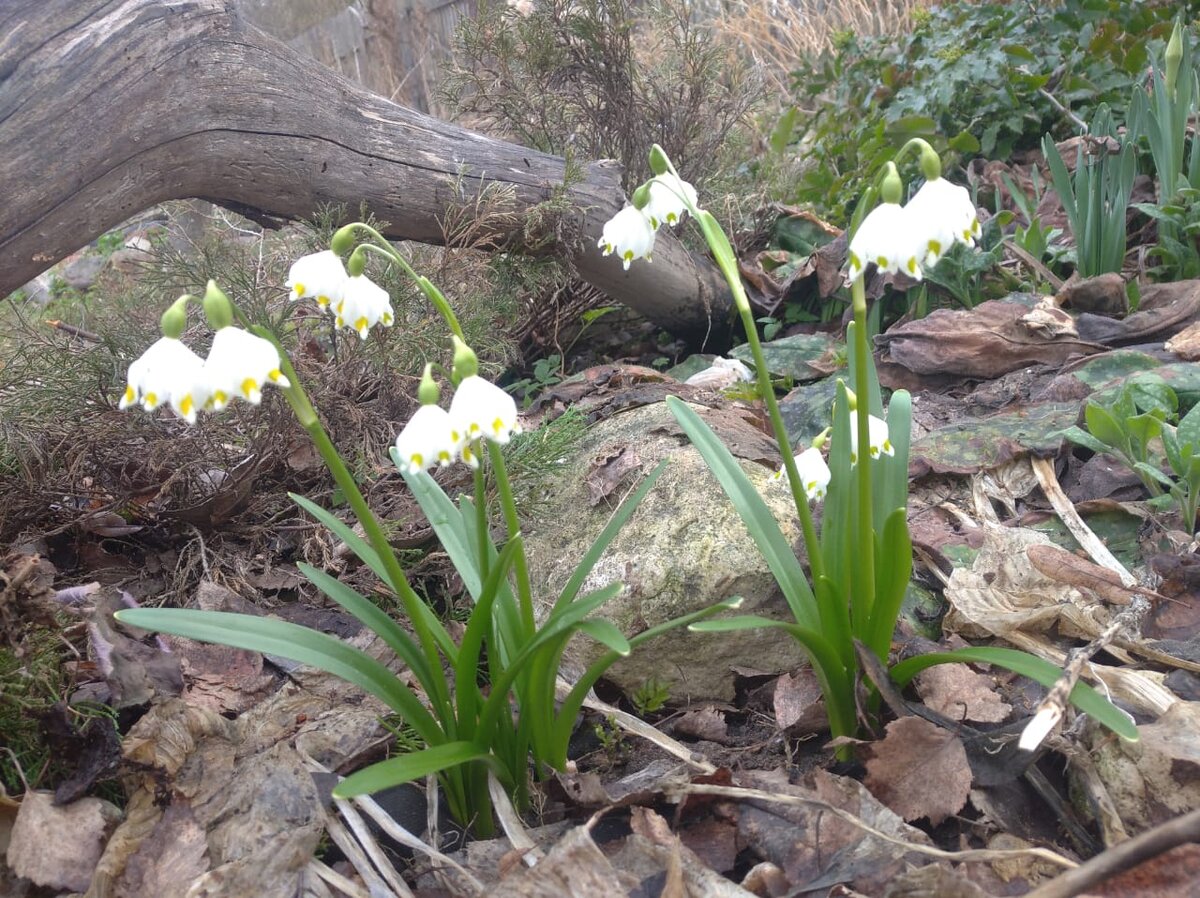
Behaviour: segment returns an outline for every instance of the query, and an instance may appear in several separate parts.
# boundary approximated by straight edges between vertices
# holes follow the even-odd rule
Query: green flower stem
[[[377,242],[373,244],[361,244],[363,251],[373,252],[396,264],[413,280],[439,312],[454,335],[464,342],[467,342],[458,320],[445,297],[437,287],[426,277],[417,273],[406,260],[377,230],[363,223],[356,223],[355,227],[368,233]]]
[[[434,636],[422,618],[426,610],[422,600],[412,588],[374,514],[369,507],[358,486],[324,429],[310,401],[288,356],[273,333],[267,328],[255,325],[248,329],[272,343],[279,352],[281,369],[290,386],[280,389],[297,418],[306,431],[363,528],[366,538],[379,557],[391,581],[390,585],[400,599],[432,671],[441,671],[442,661]],[[448,740],[456,739],[453,712],[445,677],[431,676],[429,699],[437,710],[436,716],[443,722]],[[243,323],[247,320],[239,308],[233,304],[235,317]]]
[[[504,462],[502,449],[498,443],[490,440],[485,440],[496,481],[509,539],[516,537],[521,531],[515,503]],[[518,596],[523,626],[528,634],[533,634],[536,630],[528,568],[524,551],[519,551],[514,557],[513,568],[516,575]]]
[[[489,543],[489,531],[486,492],[486,483],[484,473],[481,466],[473,470],[475,508],[476,514],[476,542],[477,540],[481,583],[487,580],[490,564],[488,547]]]
[[[799,514],[813,580],[817,581],[824,576],[824,564],[807,494],[798,471],[758,336],[755,321],[738,271],[734,252],[719,224],[707,210],[692,210],[718,265],[730,288],[747,337],[755,367],[757,390],[764,401],[782,459],[795,505]]]
[[[858,399],[856,411],[858,462],[855,467],[858,480],[858,519],[856,531],[858,546],[857,556],[852,572],[851,602],[854,615],[852,625],[857,633],[867,633],[875,596],[875,536],[873,522],[872,484],[870,451],[868,390],[870,357],[866,325],[866,305],[864,279],[861,274],[851,286],[856,348],[855,356],[854,387]]]

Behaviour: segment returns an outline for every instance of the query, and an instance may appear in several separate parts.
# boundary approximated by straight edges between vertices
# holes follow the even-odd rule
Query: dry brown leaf
[[[585,482],[589,495],[589,504],[594,507],[617,491],[619,486],[629,473],[636,471],[642,467],[641,459],[636,451],[628,447],[620,447],[592,460],[589,471],[585,477]]]
[[[1200,893],[1200,845],[1190,843],[1181,845],[1118,874],[1102,883],[1089,887],[1088,894],[1110,898],[1192,898]]]
[[[1051,545],[1032,545],[1025,552],[1032,566],[1046,576],[1058,582],[1092,591],[1110,603],[1128,605],[1134,592],[1151,598],[1161,598],[1156,592],[1137,586],[1125,587],[1118,574],[1064,549]]]
[[[885,739],[874,746],[875,756],[867,764],[866,785],[877,798],[907,821],[927,817],[935,827],[948,816],[961,810],[968,798],[972,777],[965,750],[958,736],[922,718],[905,717],[888,724]]]
[[[7,864],[15,874],[36,884],[59,890],[82,892],[88,888],[110,831],[122,814],[112,803],[97,798],[85,798],[65,806],[55,806],[50,792],[30,790],[24,794],[13,827],[6,855]]]
[[[990,678],[974,671],[966,664],[953,663],[937,665],[922,672],[916,679],[917,691],[927,707],[953,720],[997,723],[1007,719],[1013,708],[1001,699],[994,689]]]
[[[209,870],[208,849],[205,831],[195,818],[189,802],[182,800],[171,803],[156,823],[153,829],[129,858],[118,886],[118,894],[156,896],[179,895],[185,894],[193,882]]]
[[[824,708],[820,684],[811,668],[803,668],[795,673],[782,675],[776,681],[773,696],[773,705],[777,726],[781,729],[795,728],[799,733],[817,732],[828,726]]]
[[[729,744],[728,728],[724,713],[711,707],[691,708],[675,721],[672,728],[672,734],[720,744]]]

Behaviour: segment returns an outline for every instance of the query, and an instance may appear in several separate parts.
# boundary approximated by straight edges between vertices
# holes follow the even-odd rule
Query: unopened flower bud
[[[163,314],[160,319],[160,329],[163,336],[174,339],[180,339],[186,327],[186,305],[193,297],[185,294],[173,303]]]
[[[432,376],[432,365],[427,363],[425,366],[418,390],[418,398],[422,406],[429,405],[436,405],[440,398],[440,389],[438,385],[434,380]]]
[[[644,183],[635,190],[632,196],[632,203],[634,207],[640,210],[645,208],[650,201],[651,197],[650,187],[649,183]]]
[[[884,178],[881,183],[880,194],[884,203],[900,204],[903,196],[903,182],[894,163],[890,161],[886,163]]]
[[[233,316],[232,305],[226,294],[216,285],[215,281],[210,279],[207,284],[203,302],[203,307],[208,321],[213,330],[219,330],[232,324]]]
[[[1165,83],[1169,92],[1174,94],[1183,54],[1182,36],[1180,23],[1177,19],[1165,52]]]
[[[937,154],[929,144],[922,141],[920,156],[920,166],[923,175],[927,181],[934,181],[941,177],[941,161]]]
[[[350,224],[342,227],[333,235],[330,245],[331,249],[340,256],[343,256],[350,252],[354,245],[356,224]]]
[[[475,352],[457,336],[452,336],[454,350],[452,371],[455,382],[461,383],[464,379],[478,374],[478,361]]]
[[[652,146],[649,156],[649,164],[652,171],[655,175],[662,175],[667,173],[670,169],[669,160],[664,150],[657,143]]]
[[[362,247],[357,247],[350,256],[346,266],[347,272],[351,277],[359,277],[364,273],[366,265],[366,254]]]

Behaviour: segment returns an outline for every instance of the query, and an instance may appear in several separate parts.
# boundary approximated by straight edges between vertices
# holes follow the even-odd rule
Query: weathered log
[[[443,238],[440,222],[460,186],[470,195],[492,181],[511,187],[515,212],[528,209],[564,191],[570,207],[551,250],[571,259],[582,278],[679,336],[696,341],[725,332],[731,299],[714,266],[689,252],[672,236],[661,232],[652,264],[637,263],[626,273],[615,257],[602,258],[595,248],[603,223],[625,202],[614,163],[591,163],[564,185],[565,160],[484,136],[392,104],[314,63],[242,20],[231,0],[6,0],[0,4],[0,296],[4,295],[130,216],[165,200],[200,197],[263,221],[305,220],[326,204],[364,205],[383,222],[390,238],[439,243]],[[508,247],[520,250],[521,234],[508,233]]]

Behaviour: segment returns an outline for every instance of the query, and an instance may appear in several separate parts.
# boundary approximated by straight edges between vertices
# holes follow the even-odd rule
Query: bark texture
[[[514,212],[545,202],[564,189],[570,208],[556,242],[538,250],[562,253],[574,262],[582,278],[676,334],[697,342],[726,330],[731,298],[714,265],[688,252],[673,236],[661,232],[652,264],[637,263],[626,273],[619,262],[594,249],[603,224],[624,202],[615,163],[592,163],[564,187],[564,159],[486,137],[390,103],[312,62],[242,20],[229,0],[6,0],[0,4],[0,297],[7,294],[70,253],[134,214],[168,199],[207,199],[266,223],[307,218],[324,204],[341,203],[356,211],[361,203],[388,224],[388,237],[438,243],[443,239],[439,219],[462,191],[471,197],[487,183],[501,182],[512,189]],[[522,249],[520,234],[509,233],[509,248]]]

